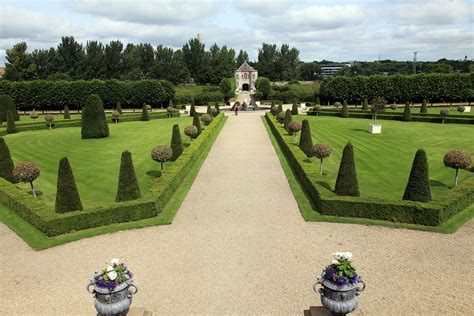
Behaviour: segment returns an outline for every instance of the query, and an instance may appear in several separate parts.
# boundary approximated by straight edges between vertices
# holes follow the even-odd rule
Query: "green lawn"
[[[55,200],[58,164],[61,157],[67,156],[71,164],[84,207],[91,207],[114,201],[117,187],[121,154],[123,150],[128,150],[132,153],[135,169],[142,194],[146,192],[155,180],[159,170],[159,163],[154,162],[150,156],[151,149],[156,145],[170,143],[173,124],[179,124],[182,133],[185,126],[192,123],[192,119],[187,117],[165,119],[157,119],[144,122],[139,121],[116,124],[109,124],[110,137],[101,139],[81,140],[81,128],[76,127],[47,130],[22,132],[17,134],[10,134],[4,137],[10,149],[14,163],[26,160],[31,160],[38,164],[42,173],[34,183],[37,190],[41,192],[40,199],[53,206]],[[186,146],[189,142],[188,137],[182,134],[182,139]],[[29,190],[29,185],[20,184],[21,187]]]
[[[474,154],[474,127],[469,125],[439,124],[416,122],[382,121],[382,134],[372,135],[368,131],[370,121],[366,120],[323,116],[295,116],[294,119],[299,120],[308,119],[311,126],[313,143],[328,143],[332,148],[333,154],[324,161],[324,182],[333,189],[336,179],[343,148],[348,141],[352,142],[354,146],[357,172],[361,196],[400,200],[403,195],[415,153],[420,148],[425,149],[428,157],[432,196],[436,197],[441,195],[452,186],[454,178],[454,170],[443,166],[443,157],[446,152],[452,149],[461,149]],[[461,180],[474,175],[472,172],[461,170],[460,175]],[[319,160],[314,160],[315,168],[319,168]]]

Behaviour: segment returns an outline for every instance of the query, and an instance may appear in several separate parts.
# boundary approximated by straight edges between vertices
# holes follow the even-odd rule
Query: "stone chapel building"
[[[255,82],[258,77],[258,71],[253,68],[245,62],[234,72],[236,83],[236,92],[247,91],[251,92],[255,91]]]

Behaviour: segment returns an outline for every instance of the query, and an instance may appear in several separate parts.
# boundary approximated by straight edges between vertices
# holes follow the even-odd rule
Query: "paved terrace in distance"
[[[302,315],[304,310],[320,304],[319,296],[311,290],[314,280],[331,258],[334,251],[353,251],[355,265],[367,281],[367,290],[360,296],[359,305],[365,315],[423,314],[428,315],[470,314],[474,309],[472,276],[474,240],[474,220],[470,221],[455,234],[449,235],[362,225],[305,222],[301,216],[285,176],[260,117],[261,113],[240,113],[239,116],[230,116],[181,207],[172,225],[125,231],[86,239],[38,252],[33,251],[18,237],[0,222],[0,264],[3,276],[0,291],[0,315],[68,315],[77,314],[95,315],[92,296],[85,291],[88,278],[112,258],[120,258],[128,263],[139,289],[132,306],[145,307],[156,315],[235,314]]]

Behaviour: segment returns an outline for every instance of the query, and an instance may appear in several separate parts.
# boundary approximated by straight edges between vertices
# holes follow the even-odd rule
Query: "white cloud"
[[[441,1],[428,1],[419,3],[403,4],[398,4],[387,10],[387,21],[393,20],[400,24],[427,25],[447,25],[460,23],[467,19],[472,18],[473,8],[472,6],[460,1]]]
[[[283,14],[289,10],[296,1],[290,0],[238,0],[234,0],[233,5],[245,15],[254,15],[265,16],[279,14]]]
[[[73,7],[80,12],[109,18],[115,20],[146,24],[171,24],[192,22],[195,20],[200,20],[205,19],[217,13],[219,6],[218,0],[201,0],[197,1],[189,0],[162,0],[158,1],[134,0],[133,2],[121,0],[77,0],[73,2]]]

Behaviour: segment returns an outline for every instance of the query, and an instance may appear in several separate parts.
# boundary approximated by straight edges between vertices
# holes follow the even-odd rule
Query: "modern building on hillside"
[[[248,91],[250,92],[255,91],[255,82],[258,77],[258,71],[252,67],[245,61],[234,73],[235,78],[236,82],[236,92],[243,91]]]
[[[332,76],[334,75],[340,70],[344,67],[349,67],[352,65],[349,63],[339,63],[335,64],[326,64],[321,66],[321,75],[324,77]]]

